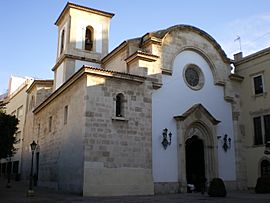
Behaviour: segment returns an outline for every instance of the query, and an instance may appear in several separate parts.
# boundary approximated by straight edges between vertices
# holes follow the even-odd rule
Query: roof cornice
[[[91,62],[101,64],[101,61],[86,57],[84,57],[68,54],[63,54],[57,61],[53,68],[50,70],[54,71],[57,67],[58,68],[61,63],[67,58],[71,59],[80,60]]]
[[[159,38],[153,36],[151,37],[146,37],[148,38],[144,40],[144,37],[148,35],[147,34],[145,35],[141,38],[145,41],[143,41],[143,45],[146,46],[150,44],[154,44],[161,45],[162,44],[162,40]]]
[[[21,92],[25,89],[27,88],[28,84],[28,82],[24,82],[20,87],[11,94],[7,96],[9,97],[5,98],[9,101],[12,99]]]
[[[55,25],[58,25],[65,13],[71,8],[72,8],[88,12],[100,15],[111,18],[115,15],[112,13],[107,12],[96,9],[91,8],[84,6],[83,6],[69,2],[67,2],[66,6],[65,6],[57,20],[56,19]]]
[[[144,52],[137,50],[139,51],[137,51],[125,59],[125,60],[127,63],[128,64],[137,59],[138,60],[142,60],[150,62],[156,61],[159,57],[155,55]]]
[[[48,97],[38,106],[33,110],[33,113],[37,113],[50,103],[55,98],[58,96],[68,88],[75,82],[81,78],[85,75],[89,74],[91,75],[95,75],[101,77],[106,77],[119,79],[126,80],[133,82],[142,83],[146,80],[146,77],[129,74],[120,72],[107,70],[99,68],[96,68],[88,66],[84,66],[80,69],[71,77],[56,90]]]
[[[270,54],[270,47],[269,46],[268,48],[261,50],[250,55],[244,57],[238,61],[235,61],[234,59],[234,64],[237,66],[255,59],[261,57],[265,55]]]
[[[238,82],[242,82],[244,78],[244,77],[237,74],[230,74],[229,77],[230,80],[233,80]]]
[[[52,87],[53,83],[53,80],[34,80],[34,81],[26,91],[28,93],[35,87],[33,86],[40,85],[51,85]]]
[[[127,73],[120,72],[108,70],[106,69],[98,68],[87,66],[83,66],[84,69],[85,67],[85,72],[89,74],[99,75],[99,76],[115,78],[126,80],[137,82],[143,83],[146,79],[146,77],[137,75],[135,75]]]

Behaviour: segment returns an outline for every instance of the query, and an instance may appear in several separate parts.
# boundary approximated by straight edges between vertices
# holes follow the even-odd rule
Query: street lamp
[[[34,152],[36,148],[37,145],[34,140],[33,141],[30,145],[32,154],[31,165],[30,174],[29,185],[29,189],[27,194],[29,195],[27,196],[32,196],[34,195],[33,186],[33,162]]]

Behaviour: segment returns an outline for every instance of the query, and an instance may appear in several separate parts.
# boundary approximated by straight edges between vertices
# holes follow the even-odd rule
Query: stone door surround
[[[187,191],[186,168],[186,158],[185,145],[186,141],[195,135],[202,140],[204,145],[205,167],[205,174],[208,181],[215,177],[218,177],[218,154],[217,149],[216,128],[217,124],[221,121],[216,120],[207,110],[202,104],[195,104],[183,114],[178,116],[174,117],[177,123],[177,130],[178,152],[178,164],[179,178],[178,178],[182,192]]]

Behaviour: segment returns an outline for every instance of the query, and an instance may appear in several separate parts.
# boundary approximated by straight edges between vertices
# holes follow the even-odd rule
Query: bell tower
[[[100,69],[101,59],[108,54],[108,45],[110,21],[114,14],[90,8],[74,4],[68,2],[55,23],[58,28],[58,43],[56,63],[52,70],[54,71],[54,90],[58,88],[68,79],[84,65],[92,66]]]

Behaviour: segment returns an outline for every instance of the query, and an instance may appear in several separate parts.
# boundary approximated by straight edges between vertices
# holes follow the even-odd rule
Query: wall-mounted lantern
[[[222,148],[223,148],[226,153],[227,151],[227,150],[231,148],[231,138],[228,138],[228,136],[226,133],[223,138],[223,143]],[[222,138],[220,137],[222,136],[217,136],[218,139]]]
[[[264,154],[269,155],[270,153],[270,141],[268,141],[265,145],[265,147]]]
[[[228,136],[226,133],[223,138],[223,145],[222,146],[225,152],[229,149],[231,148],[231,138],[228,138]]]
[[[168,134],[168,130],[169,129],[165,128],[163,130],[162,136],[163,134],[163,141],[161,143],[163,146],[166,151],[167,146],[171,144],[171,140],[172,134],[170,131]]]

